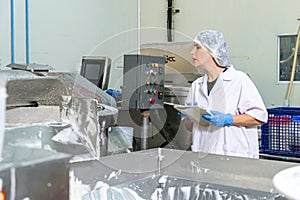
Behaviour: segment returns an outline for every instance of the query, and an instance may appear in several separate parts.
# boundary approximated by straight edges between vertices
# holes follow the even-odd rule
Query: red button
[[[153,104],[155,103],[155,99],[154,98],[150,98],[150,103]]]
[[[0,200],[6,200],[6,197],[4,192],[2,191],[0,191]]]

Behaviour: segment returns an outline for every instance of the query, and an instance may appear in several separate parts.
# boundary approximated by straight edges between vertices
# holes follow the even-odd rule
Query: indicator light
[[[0,200],[6,200],[6,197],[4,192],[2,191],[0,191]]]
[[[163,92],[159,92],[158,94],[158,98],[161,99],[163,98]]]
[[[155,103],[155,99],[154,98],[150,98],[150,100],[149,100],[151,104],[154,104]]]

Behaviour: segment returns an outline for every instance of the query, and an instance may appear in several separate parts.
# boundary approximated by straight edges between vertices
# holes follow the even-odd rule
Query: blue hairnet
[[[218,64],[219,65],[226,68],[231,66],[231,64],[229,58],[229,52],[227,46],[227,44],[222,33],[214,30],[205,30],[200,32],[195,36],[194,41],[200,45],[205,47],[211,54],[215,60]]]

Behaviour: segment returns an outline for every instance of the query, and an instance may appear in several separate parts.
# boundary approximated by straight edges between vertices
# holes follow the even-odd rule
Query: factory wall
[[[119,56],[121,52],[136,50],[138,45],[137,34],[138,20],[137,16],[139,12],[138,0],[75,0],[71,1],[67,0],[29,0],[29,5],[30,63],[46,64],[52,66],[58,71],[74,72],[79,71],[82,55],[92,55],[109,56],[112,60]],[[5,70],[5,66],[11,62],[10,9],[11,0],[0,0],[0,68]],[[15,63],[25,63],[25,1],[15,1]],[[118,76],[118,71],[112,74]]]
[[[257,0],[246,1],[232,0],[221,1],[217,0],[190,0],[186,1],[178,0],[173,0],[174,8],[180,9],[179,13],[173,15],[174,25],[174,41],[179,41],[193,38],[198,32],[204,29],[215,29],[224,33],[229,47],[231,60],[235,67],[248,73],[256,85],[262,96],[267,107],[282,106],[286,95],[288,83],[278,83],[277,78],[278,74],[277,55],[277,38],[278,34],[296,34],[299,23],[296,19],[300,17],[299,9],[300,5],[300,1],[296,0],[289,0],[284,2],[280,0],[265,1]],[[162,29],[167,27],[167,0],[150,0],[152,1],[141,0],[141,29],[151,28]],[[291,106],[300,106],[300,84],[294,83],[291,95]],[[162,41],[167,42],[166,31],[162,31],[162,35],[156,34],[150,35],[145,32],[141,35],[141,39],[146,38],[146,42],[151,40],[151,36],[154,41]]]
[[[79,71],[82,55],[100,55],[109,56],[113,61],[109,88],[120,89],[123,66],[122,56],[127,53],[139,52],[139,44],[154,42],[167,42],[166,25],[167,0],[127,0],[123,1],[115,0],[75,0],[71,2],[67,0],[30,0],[29,5],[30,55],[30,63],[47,64],[54,67],[58,71]],[[229,0],[225,1],[211,0],[190,0],[186,1],[174,0],[174,8],[178,8],[180,12],[173,15],[174,25],[174,41],[189,41],[202,29],[217,29],[224,33],[229,45],[231,60],[235,67],[248,73],[261,93],[267,107],[282,106],[289,83],[278,83],[277,78],[278,74],[277,39],[278,34],[295,34],[298,27],[300,0],[289,0],[283,4],[281,0],[265,1],[255,0],[249,1]],[[10,0],[0,1],[0,68],[3,69],[11,60],[10,40]],[[24,8],[25,1],[15,1],[15,63],[25,63],[25,13]],[[300,84],[294,83],[291,95],[291,106],[300,106]],[[137,31],[140,26],[142,31]]]

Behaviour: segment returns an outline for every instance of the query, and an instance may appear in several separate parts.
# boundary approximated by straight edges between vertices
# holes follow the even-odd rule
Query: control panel
[[[163,106],[164,98],[164,85],[165,63],[165,58],[158,56],[134,55],[124,55],[124,67],[123,78],[122,101],[122,108],[127,109],[127,108],[140,109],[149,109],[154,106],[159,105]]]

